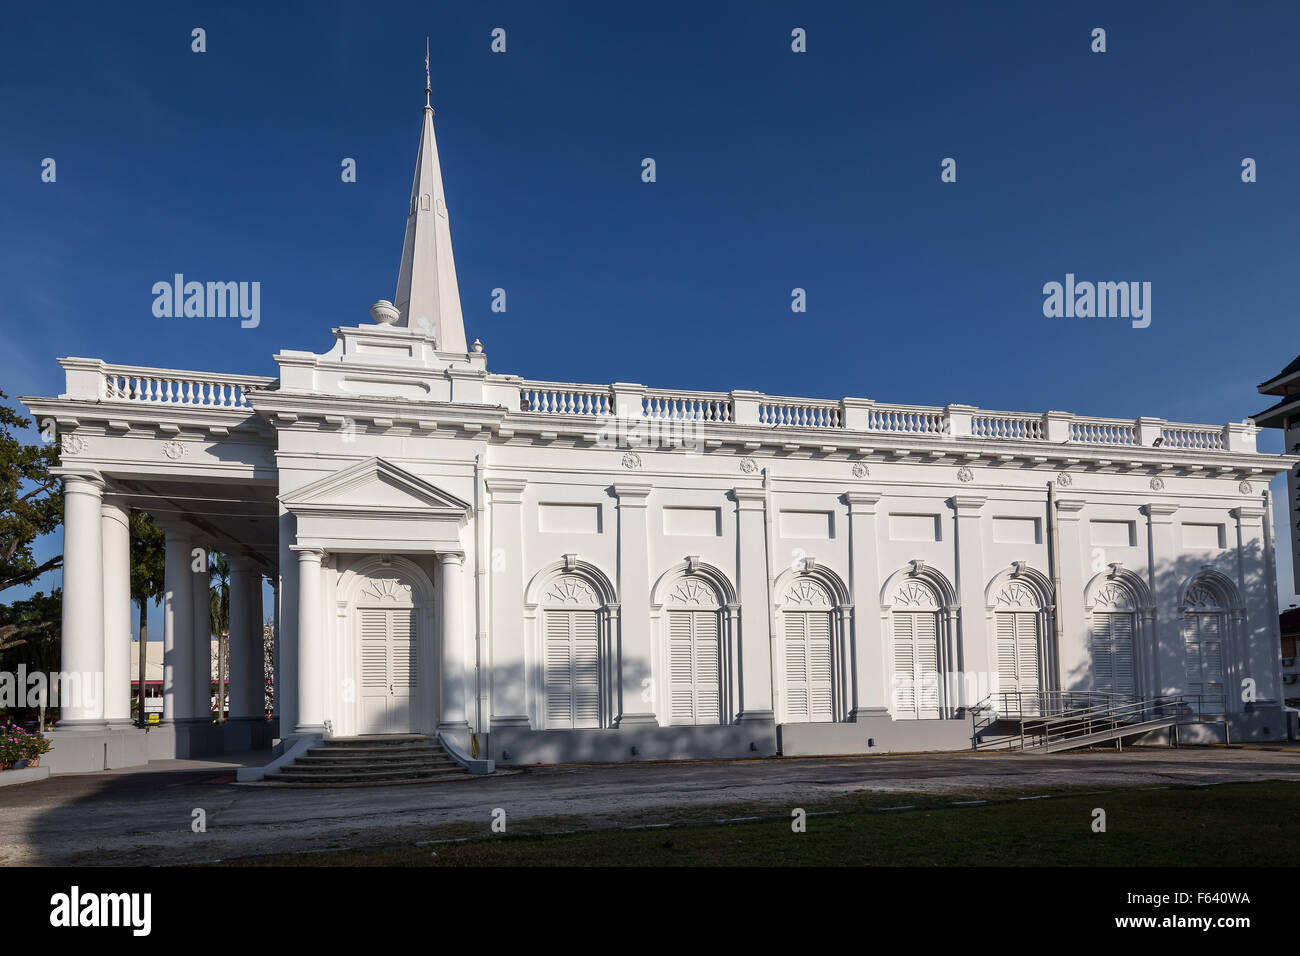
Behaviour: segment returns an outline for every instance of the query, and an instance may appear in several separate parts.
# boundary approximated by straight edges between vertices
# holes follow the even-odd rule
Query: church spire
[[[450,234],[448,215],[434,130],[426,39],[426,104],[423,110],[423,123],[411,195],[397,288],[393,303],[401,314],[396,325],[433,331],[438,351],[465,353],[467,348]]]

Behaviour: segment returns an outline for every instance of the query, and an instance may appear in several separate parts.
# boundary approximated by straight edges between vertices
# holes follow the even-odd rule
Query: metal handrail
[[[1099,692],[1046,691],[1036,692],[1009,691],[990,695],[972,708],[973,726],[972,744],[974,749],[981,749],[980,731],[1001,719],[1012,718],[1018,720],[1020,749],[1025,750],[1028,746],[1041,747],[1106,731],[1114,732],[1124,727],[1173,717],[1176,724],[1223,722],[1227,735],[1226,694],[1179,694],[1142,698]],[[1025,700],[1032,702],[1037,713],[1026,713]],[[1005,746],[1009,739],[1003,738],[988,746]],[[999,710],[994,702],[999,697],[1003,705]],[[1078,701],[1081,705],[1069,706],[1070,701]],[[1014,698],[1015,708],[1007,706]]]

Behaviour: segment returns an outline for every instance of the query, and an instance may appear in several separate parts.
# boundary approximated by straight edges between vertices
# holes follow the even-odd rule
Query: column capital
[[[323,557],[325,552],[323,548],[307,546],[292,545],[289,549],[298,555],[299,563],[308,562],[319,563]]]
[[[78,472],[60,474],[63,484],[65,494],[87,494],[98,498],[102,496],[106,484],[100,475],[95,472]]]
[[[520,479],[497,477],[491,477],[483,479],[494,504],[520,504],[522,500],[522,495],[528,483],[526,479]]]
[[[952,496],[947,501],[959,517],[976,517],[988,499],[981,496]]]
[[[1231,516],[1241,523],[1250,523],[1261,522],[1265,513],[1264,509],[1260,507],[1247,506],[1234,508],[1230,510]]]
[[[851,516],[876,515],[876,506],[882,496],[877,492],[857,491],[849,491],[844,494],[843,498],[849,506],[849,512]]]
[[[1084,509],[1086,502],[1081,499],[1058,499],[1056,501],[1056,506],[1059,520],[1066,521],[1077,521],[1080,517],[1080,512]]]
[[[1173,514],[1177,512],[1179,508],[1178,504],[1158,502],[1160,503],[1149,503],[1143,506],[1143,511],[1153,523],[1171,523]]]
[[[622,483],[613,485],[613,491],[621,506],[644,507],[646,500],[653,489],[653,485],[638,483]]]
[[[445,566],[463,566],[465,555],[463,552],[453,551],[446,551],[437,553],[437,557],[440,563]]]

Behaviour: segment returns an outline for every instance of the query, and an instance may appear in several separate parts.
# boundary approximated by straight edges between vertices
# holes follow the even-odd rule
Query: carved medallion
[[[167,457],[172,460],[177,460],[185,456],[187,452],[187,448],[185,444],[177,440],[172,439],[163,443],[162,450]]]
[[[1159,477],[1153,477],[1150,481],[1150,488],[1155,491],[1162,491],[1165,487],[1165,483],[1163,479]]]
[[[62,454],[71,455],[75,455],[83,453],[87,446],[86,440],[74,434],[66,434],[62,436],[61,448]]]
[[[1067,472],[1063,471],[1057,474],[1056,484],[1061,487],[1069,487],[1072,483],[1072,476]]]
[[[968,483],[974,480],[974,476],[972,471],[969,467],[963,466],[958,469],[957,476],[958,480],[964,483]]]
[[[869,476],[869,470],[867,465],[862,462],[858,462],[853,465],[852,473],[855,478],[865,478]]]
[[[622,457],[621,464],[625,469],[636,470],[642,468],[642,461],[639,455],[633,452],[628,452]]]
[[[1244,495],[1251,495],[1253,492],[1253,485],[1248,481],[1243,481],[1238,485],[1238,490]]]
[[[757,462],[753,457],[746,456],[740,460],[740,467],[741,471],[747,474],[752,474],[758,471],[759,467]]]

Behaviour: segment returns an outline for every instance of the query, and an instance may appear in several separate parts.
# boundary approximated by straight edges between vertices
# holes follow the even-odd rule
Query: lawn
[[[595,830],[565,834],[517,832],[421,846],[393,846],[227,860],[224,865],[281,866],[904,866],[1291,866],[1300,836],[1300,818],[1295,815],[1300,783],[1266,782],[1166,789],[1124,789],[1088,794],[1055,791],[1048,799],[1017,799],[1006,794],[980,794],[991,803],[972,806],[936,806],[936,796],[864,795],[858,806],[842,802],[831,812],[806,817],[806,832],[794,832],[789,819],[767,819],[751,823],[677,825],[667,829]],[[1095,809],[1105,810],[1105,832],[1094,832]],[[919,803],[918,810],[885,810],[883,806]],[[970,797],[960,794],[943,797],[946,802]]]

